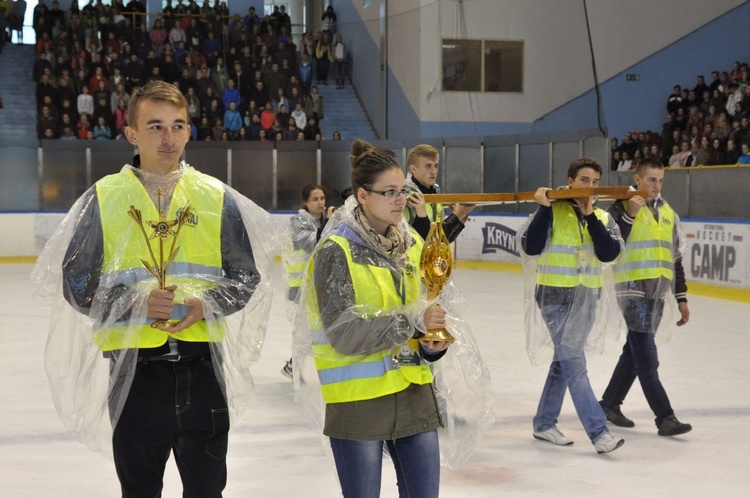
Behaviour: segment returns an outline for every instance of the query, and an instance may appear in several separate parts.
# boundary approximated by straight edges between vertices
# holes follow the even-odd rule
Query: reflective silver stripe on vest
[[[382,361],[375,362],[361,363],[326,369],[318,370],[318,373],[321,385],[325,385],[359,379],[383,377],[388,372],[399,367],[394,364],[390,355],[384,357]]]
[[[639,261],[629,262],[622,264],[616,265],[616,271],[621,272],[625,272],[633,270],[646,269],[658,268],[662,268],[673,269],[674,264],[666,261],[654,260],[648,260],[644,261]]]
[[[667,241],[651,240],[641,240],[643,241],[638,241],[627,243],[626,248],[629,250],[639,249],[660,248],[665,248],[672,252],[673,248],[673,244]]]
[[[287,264],[292,264],[296,263],[305,262],[309,259],[310,255],[309,253],[303,252],[299,254],[298,255],[296,251],[293,254],[287,257]]]
[[[311,329],[312,341],[312,345],[331,345],[327,337],[324,329]]]
[[[179,304],[175,303],[169,320],[180,320],[189,312],[191,308],[183,304]],[[122,321],[116,321],[111,327],[129,327],[132,323],[128,320],[124,320]],[[147,319],[146,322],[147,325],[153,321],[153,319]]]
[[[557,275],[579,277],[582,273],[588,275],[597,276],[602,274],[602,267],[592,267],[588,266],[584,272],[582,269],[562,266],[546,265],[539,265],[539,273],[550,275]]]
[[[552,244],[547,247],[547,252],[549,255],[556,254],[576,254],[579,249],[577,246],[565,245]],[[587,246],[582,247],[586,248]]]
[[[167,268],[167,275],[189,275],[193,278],[199,279],[201,275],[205,275],[213,277],[223,277],[223,272],[222,268],[186,262],[174,262]],[[146,281],[156,278],[144,267],[121,270],[107,273],[103,278],[113,285],[123,284],[124,285],[130,285]]]

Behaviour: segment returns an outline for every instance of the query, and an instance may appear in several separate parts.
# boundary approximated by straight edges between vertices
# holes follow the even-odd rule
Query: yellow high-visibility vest
[[[675,223],[675,213],[669,205],[665,203],[658,207],[658,221],[654,216],[651,210],[647,208],[640,209],[635,217],[631,231],[626,242],[625,252],[619,256],[615,263],[614,270],[615,283],[659,278],[663,277],[671,281],[674,274],[674,247],[673,242]],[[625,209],[627,211],[627,201],[623,201]]]
[[[313,336],[313,352],[324,398],[327,403],[338,403],[372,399],[404,390],[412,383],[425,384],[432,382],[433,376],[429,366],[418,354],[419,347],[417,339],[411,339],[401,348],[408,348],[418,356],[418,364],[406,366],[394,360],[394,349],[383,350],[369,355],[345,355],[335,350],[328,340],[322,323],[312,276],[315,258],[308,263],[307,271],[309,282],[306,299],[309,325]],[[346,256],[348,269],[354,289],[355,303],[361,310],[363,320],[369,314],[376,316],[386,310],[396,309],[417,299],[422,294],[419,273],[419,263],[422,247],[421,238],[413,231],[415,243],[407,252],[408,267],[402,274],[402,288],[398,289],[389,270],[385,268],[353,262],[349,242],[344,236],[334,234],[327,238],[341,246]]]
[[[287,276],[288,287],[297,288],[301,286],[304,272],[307,261],[309,260],[310,254],[302,248],[288,253],[285,259],[284,265]]]
[[[580,285],[590,288],[601,288],[603,283],[602,266],[594,251],[593,243],[586,227],[579,222],[578,216],[570,203],[563,201],[552,202],[553,218],[552,236],[545,249],[540,256],[537,263],[536,283],[540,285],[569,288]],[[610,215],[598,208],[594,208],[594,212],[599,220],[606,226]]]
[[[295,250],[291,250],[284,256],[284,267],[287,274],[287,285],[292,288],[297,288],[301,287],[304,273],[306,265],[310,257],[310,253],[303,248]],[[306,216],[306,213],[300,213],[293,216],[291,221],[293,222],[295,216]],[[292,239],[294,239],[295,234],[292,234]],[[312,215],[308,214],[311,219]]]
[[[166,220],[176,220],[181,210],[189,204],[193,214],[183,226],[176,243],[179,249],[174,260],[167,270],[167,285],[177,284],[175,301],[180,302],[214,286],[209,281],[223,276],[221,253],[221,227],[224,193],[222,182],[187,167],[174,189],[166,216]],[[155,279],[142,264],[141,259],[152,263],[143,233],[138,225],[128,214],[131,205],[141,211],[144,229],[149,236],[154,231],[146,222],[159,220],[158,210],[144,186],[132,171],[127,171],[108,176],[97,182],[96,187],[101,217],[104,248],[102,278],[108,288],[121,285],[146,292],[154,287]],[[126,348],[154,348],[165,344],[171,334],[177,340],[192,342],[207,342],[209,338],[205,321],[200,321],[176,334],[161,331],[146,324],[133,335],[126,320],[96,331],[95,342],[103,352]],[[180,319],[187,313],[188,307],[176,303],[171,318]],[[160,254],[159,239],[155,237],[149,241],[157,260]],[[170,236],[163,246],[166,259],[172,240]],[[190,275],[206,275],[206,279],[191,278]]]

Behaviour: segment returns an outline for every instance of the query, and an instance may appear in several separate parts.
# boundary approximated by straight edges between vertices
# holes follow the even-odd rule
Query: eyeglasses
[[[408,198],[412,193],[411,189],[393,190],[394,189],[385,191],[365,188],[366,191],[378,194],[383,196],[390,200],[396,199],[398,195],[402,195],[404,198]]]

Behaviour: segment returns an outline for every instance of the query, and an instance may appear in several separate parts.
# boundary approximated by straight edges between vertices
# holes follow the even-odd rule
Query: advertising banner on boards
[[[750,224],[730,223],[719,221],[704,222],[686,221],[683,226],[687,244],[686,252],[683,259],[687,279],[710,284],[743,288],[750,288],[750,252],[747,247],[750,243]]]
[[[683,259],[687,279],[709,284],[750,289],[750,223],[718,221],[707,222],[683,221],[682,225],[687,247]],[[519,249],[516,245],[516,233],[527,219],[526,215],[509,216],[481,215],[472,215],[458,239],[456,246],[458,259],[462,260],[513,263],[520,263]]]

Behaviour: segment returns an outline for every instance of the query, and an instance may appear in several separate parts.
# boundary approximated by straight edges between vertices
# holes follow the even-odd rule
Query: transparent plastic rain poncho
[[[139,356],[140,328],[153,322],[146,315],[148,293],[158,287],[157,280],[144,266],[117,271],[102,271],[103,260],[101,210],[115,209],[113,205],[106,206],[93,186],[78,199],[39,257],[31,279],[38,284],[37,294],[51,301],[52,312],[45,354],[45,367],[55,406],[64,426],[92,450],[111,456],[111,438],[128,394]],[[176,245],[180,247],[174,260],[167,268],[166,285],[177,284],[173,319],[187,308],[181,304],[186,297],[199,297],[202,302],[213,365],[233,419],[243,412],[253,391],[250,366],[258,360],[268,318],[272,293],[272,262],[279,241],[267,212],[228,186],[181,163],[179,170],[165,176],[152,175],[129,165],[124,166],[119,175],[134,175],[146,188],[121,189],[116,196],[102,196],[118,206],[132,205],[142,211],[146,233],[151,233],[150,221],[158,201],[154,191],[175,192],[163,205],[170,218],[188,201],[195,210],[189,223],[199,226],[212,218],[221,225],[221,268],[199,266],[189,262],[186,246],[190,231],[186,228],[177,238]],[[123,210],[112,233],[114,249],[110,261],[116,266],[129,255],[151,260],[140,225]],[[117,329],[119,344],[131,345],[103,353],[97,343]],[[212,200],[222,213],[200,212],[201,196]],[[158,251],[158,237],[150,242],[154,251]],[[191,189],[182,188],[186,178],[190,178]],[[171,348],[175,340],[169,339],[166,344]],[[117,243],[138,240],[138,244]]]
[[[553,361],[578,356],[585,352],[602,353],[606,338],[617,340],[619,313],[617,313],[610,264],[601,264],[592,247],[584,242],[580,247],[573,246],[558,248],[558,252],[575,254],[578,266],[577,271],[581,279],[601,273],[603,281],[601,288],[592,288],[580,284],[569,287],[559,287],[537,284],[537,274],[553,274],[558,270],[539,263],[541,255],[529,255],[526,251],[526,234],[535,217],[540,213],[539,208],[520,229],[517,236],[518,247],[522,248],[521,253],[524,275],[524,290],[526,341],[527,352],[533,365],[547,365]],[[603,223],[609,235],[620,247],[621,253],[623,244],[619,229],[612,217],[595,207],[607,219]],[[545,246],[541,254],[551,251],[552,232],[548,231]],[[579,225],[581,238],[587,235],[587,226]],[[569,202],[563,200],[554,202]]]
[[[318,241],[318,234],[321,224],[321,220],[316,218],[305,209],[299,209],[298,213],[290,218],[288,229],[288,241],[283,254],[284,263],[287,270],[285,274],[288,288],[287,315],[291,324],[298,312],[299,304],[299,286],[292,285],[291,281],[302,277],[304,266],[302,266],[302,272],[298,274],[294,271],[294,266],[302,261],[306,263],[313,251]]]
[[[418,271],[419,259],[395,261],[377,245],[355,217],[356,199],[352,195],[325,226],[320,243],[313,254],[303,283],[300,312],[296,317],[293,343],[295,387],[298,402],[312,426],[322,435],[325,411],[325,404],[314,360],[312,345],[314,338],[310,326],[307,301],[316,293],[329,292],[328,308],[320,313],[330,313],[337,318],[323,332],[327,338],[322,340],[340,345],[348,351],[337,348],[339,352],[352,355],[373,353],[398,347],[413,337],[417,331],[424,332],[423,314],[425,309],[435,301],[427,301],[422,285],[417,299],[390,309],[382,309],[374,313],[354,304],[354,290],[351,284],[341,286],[341,275],[349,275],[345,257],[329,274],[315,276],[315,259],[334,242],[323,240],[331,234],[343,235],[349,242],[354,260],[389,269],[392,274],[400,275],[405,271]],[[444,428],[438,429],[442,465],[454,468],[466,461],[477,447],[485,430],[494,423],[495,399],[491,388],[489,374],[465,317],[467,310],[466,302],[450,281],[437,301],[447,310],[448,329],[456,339],[442,358],[430,364],[434,375],[432,386]],[[403,218],[401,224],[407,249],[414,243],[413,234]],[[323,438],[325,450],[331,450],[327,440]]]
[[[621,282],[615,284],[618,302],[624,323],[623,328],[630,331],[657,334],[660,342],[668,340],[674,330],[679,314],[676,308],[675,289],[675,262],[681,259],[686,249],[686,243],[679,217],[675,211],[671,241],[662,243],[672,255],[672,262],[664,265],[665,270],[672,273],[672,278],[661,277]],[[645,224],[656,229],[656,224],[663,222],[663,215],[654,216],[653,211],[666,203],[660,196],[655,200],[648,200],[636,216],[630,234],[625,242],[625,253],[618,258],[613,268],[616,272],[625,261],[626,257],[654,242],[637,241],[634,233],[640,224]],[[625,213],[625,204],[618,200],[607,209],[616,221]]]

